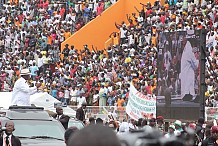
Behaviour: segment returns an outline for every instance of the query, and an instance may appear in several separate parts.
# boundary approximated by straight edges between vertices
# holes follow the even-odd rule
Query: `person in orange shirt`
[[[52,36],[49,32],[48,36],[48,40],[47,44],[50,45],[52,45]]]
[[[15,27],[16,25],[19,29],[20,27],[20,23],[18,19],[19,18],[16,18],[14,24],[15,22]]]
[[[151,40],[151,44],[153,44],[156,48],[157,43],[157,39],[156,34],[153,34]]]
[[[122,107],[125,101],[124,99],[119,96],[118,97],[117,102],[117,106],[120,107]]]
[[[64,32],[64,36],[65,40],[71,36],[71,33],[69,29],[68,29]]]
[[[165,11],[168,11],[169,7],[168,0],[166,0],[164,5],[163,5],[165,9]]]
[[[116,46],[120,45],[119,44],[119,35],[118,37],[119,33],[114,32],[109,36],[112,40],[112,44]]]

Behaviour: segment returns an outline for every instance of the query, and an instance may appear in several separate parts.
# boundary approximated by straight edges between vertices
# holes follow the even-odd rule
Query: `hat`
[[[181,127],[182,126],[182,122],[180,120],[176,120],[174,124],[180,126]]]
[[[190,123],[189,125],[189,129],[190,128],[194,130],[196,129],[196,124],[194,123]]]
[[[214,133],[218,133],[218,126],[212,126],[211,128],[211,132]]]
[[[29,69],[22,69],[20,73],[20,75],[30,75],[30,73]]]
[[[162,121],[164,120],[163,116],[159,116],[155,119]]]
[[[175,126],[174,125],[170,125],[169,128],[173,128],[171,129],[175,130]]]

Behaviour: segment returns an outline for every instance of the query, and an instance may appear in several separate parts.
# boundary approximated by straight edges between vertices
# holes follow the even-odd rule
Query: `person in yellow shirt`
[[[132,59],[130,58],[132,57],[128,57],[125,59],[125,63],[130,63]]]

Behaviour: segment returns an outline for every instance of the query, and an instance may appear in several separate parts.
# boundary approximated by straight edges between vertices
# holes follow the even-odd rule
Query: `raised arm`
[[[120,29],[121,25],[120,25],[115,22],[115,25],[117,29]]]

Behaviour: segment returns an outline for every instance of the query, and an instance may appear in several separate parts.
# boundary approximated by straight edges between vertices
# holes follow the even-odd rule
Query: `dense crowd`
[[[217,146],[218,135],[218,126],[214,123],[205,123],[204,118],[199,118],[197,122],[182,122],[178,120],[168,123],[164,120],[162,116],[160,116],[155,119],[149,119],[151,120],[140,119],[137,121],[132,120],[128,121],[124,121],[120,123],[116,121],[112,120],[108,122],[103,121],[99,117],[98,119],[90,118],[85,128],[79,131],[76,127],[70,127],[66,130],[65,135],[65,141],[68,146],[77,146],[81,145],[86,146],[94,143],[94,145],[125,145],[132,146],[137,144],[141,144],[163,146],[171,145],[192,146]],[[85,142],[77,139],[82,139],[86,135],[92,135],[92,138],[88,137]],[[104,140],[94,141],[95,136],[101,139],[101,135]],[[100,134],[98,129],[103,129],[104,132]],[[106,135],[110,133],[111,131],[111,135]]]
[[[217,10],[218,6],[216,1],[207,0],[200,3],[198,0],[190,1],[191,0],[166,1],[162,7],[158,0],[152,6],[149,2],[143,5],[141,10],[136,9],[138,13],[127,14],[128,24],[122,22],[121,24],[115,23],[120,33],[114,32],[110,35],[113,43],[111,46],[103,50],[98,50],[92,46],[84,45],[84,48],[76,48],[67,44],[61,53],[60,50],[60,43],[71,36],[72,33],[79,29],[86,23],[96,16],[101,14],[103,10],[108,8],[114,1],[109,0],[105,1],[76,2],[68,1],[63,3],[57,4],[51,1],[24,1],[12,1],[7,5],[3,5],[1,10],[0,29],[1,36],[0,41],[1,52],[0,64],[1,72],[0,76],[1,86],[1,91],[11,91],[18,75],[21,69],[29,68],[31,75],[30,85],[41,83],[40,92],[48,92],[54,97],[66,104],[81,105],[85,102],[89,105],[94,105],[105,106],[105,105],[121,107],[127,105],[130,82],[133,81],[135,87],[139,91],[146,95],[148,94],[153,95],[158,92],[156,88],[157,84],[157,66],[158,44],[159,32],[169,32],[174,31],[208,29],[207,40],[212,40],[213,43],[208,46],[206,51],[207,57],[207,68],[206,77],[207,89],[206,96],[208,105],[216,106],[217,98],[217,75],[218,71],[217,50],[217,27],[218,19]],[[59,56],[63,53],[63,59]]]

